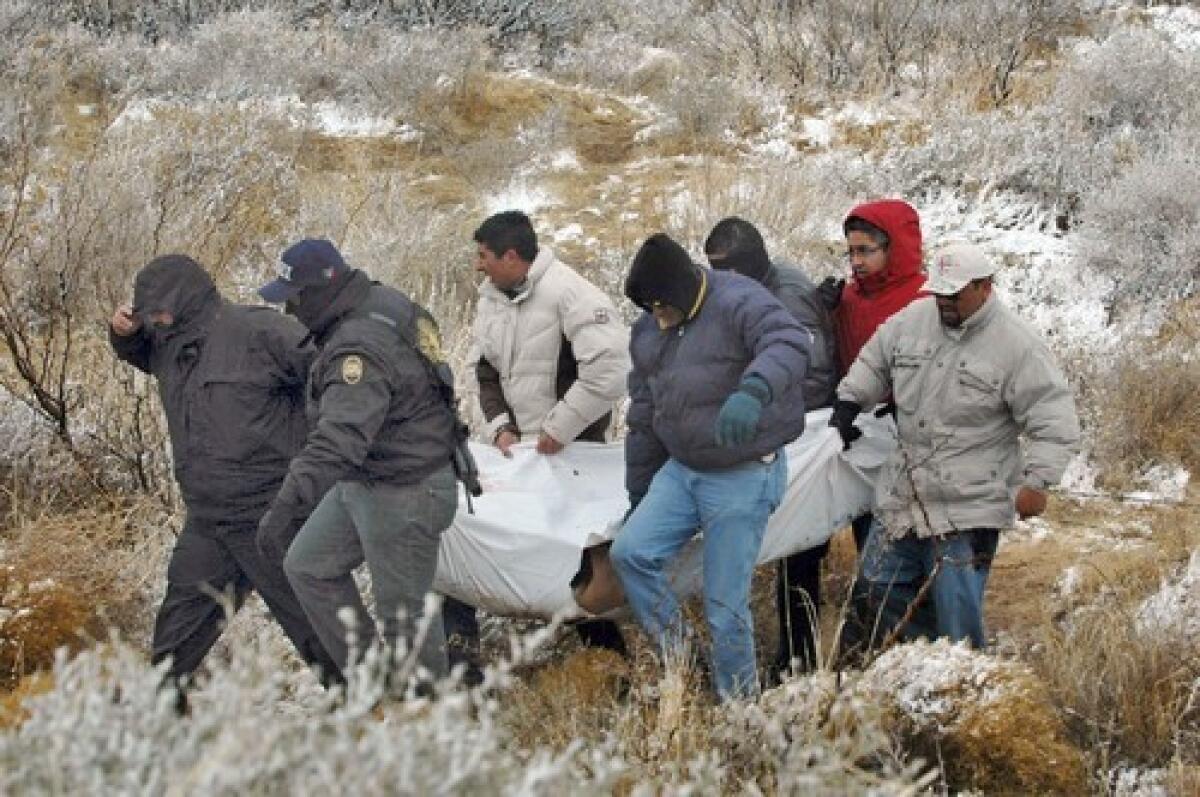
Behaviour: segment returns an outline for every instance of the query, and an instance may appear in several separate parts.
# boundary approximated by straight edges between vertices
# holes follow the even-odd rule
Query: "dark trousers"
[[[451,667],[458,663],[477,664],[480,634],[476,608],[451,596],[445,596],[442,609],[448,659]],[[575,627],[582,643],[587,646],[611,650],[624,657],[628,652],[618,624],[609,620],[591,620],[578,623]]]
[[[788,672],[794,667],[800,672],[807,672],[817,668],[819,653],[816,643],[820,601],[821,562],[829,550],[829,543],[796,553],[782,560],[778,565],[777,604],[779,623],[779,644],[774,666],[781,673]]]
[[[169,677],[177,680],[194,672],[223,631],[227,619],[226,612],[238,610],[251,590],[257,591],[304,661],[317,669],[324,684],[340,680],[340,672],[319,641],[284,573],[280,562],[269,561],[260,555],[255,544],[256,523],[228,524],[197,523],[189,519],[175,545],[169,565],[167,591],[156,618],[152,642],[152,661],[156,664],[170,657]]]

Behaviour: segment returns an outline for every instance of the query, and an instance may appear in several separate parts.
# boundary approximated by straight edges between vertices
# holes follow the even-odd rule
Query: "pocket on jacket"
[[[898,343],[893,355],[892,378],[893,397],[898,410],[911,414],[916,412],[920,406],[922,385],[928,364],[932,356],[932,348],[918,344],[914,341],[902,341]]]
[[[206,379],[202,387],[203,395],[197,398],[199,412],[192,417],[202,425],[192,433],[208,440],[205,447],[215,459],[250,464],[263,455],[263,447],[273,439],[288,447],[295,438],[295,431],[290,421],[297,410],[287,395],[280,393],[269,374],[238,374]],[[269,453],[286,456],[283,451]]]
[[[952,384],[951,392],[944,398],[947,421],[951,424],[976,424],[989,418],[1001,411],[1003,402],[1001,393],[1002,377],[999,371],[986,363],[961,360],[956,365],[955,378]]]

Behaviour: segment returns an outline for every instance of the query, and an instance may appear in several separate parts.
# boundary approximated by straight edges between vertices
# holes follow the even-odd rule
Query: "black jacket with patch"
[[[419,310],[403,293],[372,282],[363,272],[351,271],[337,295],[310,326],[320,351],[311,369],[308,386],[308,413],[311,431],[301,453],[293,460],[276,502],[298,516],[310,513],[328,490],[340,480],[395,484],[413,484],[450,464],[453,445],[453,419],[427,363],[385,319],[397,320],[401,324],[414,323]]]

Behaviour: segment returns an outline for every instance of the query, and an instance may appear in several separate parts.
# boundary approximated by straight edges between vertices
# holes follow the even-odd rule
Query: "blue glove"
[[[727,398],[718,415],[715,427],[715,440],[719,446],[732,447],[746,444],[754,438],[764,404],[770,396],[770,389],[766,382],[757,376],[748,376],[743,379],[738,389]]]

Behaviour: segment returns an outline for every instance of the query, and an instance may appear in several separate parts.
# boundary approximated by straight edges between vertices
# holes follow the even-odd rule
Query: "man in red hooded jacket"
[[[902,200],[877,200],[853,207],[843,224],[852,276],[834,295],[835,308],[833,321],[838,350],[839,376],[844,376],[862,348],[880,325],[923,293],[922,238],[918,214],[912,206]],[[853,529],[857,547],[861,551],[871,524],[870,514],[854,520]]]

